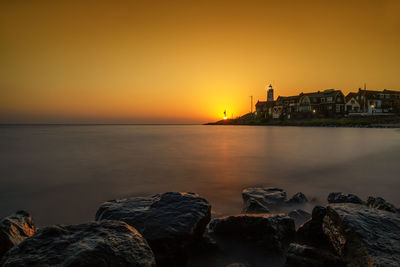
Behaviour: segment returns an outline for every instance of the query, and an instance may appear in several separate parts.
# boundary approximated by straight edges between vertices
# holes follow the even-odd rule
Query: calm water
[[[1,126],[0,131],[0,216],[8,215],[18,209],[24,209],[32,213],[37,224],[42,226],[57,223],[77,223],[92,220],[99,204],[106,200],[130,196],[148,195],[168,191],[195,191],[209,200],[216,215],[241,212],[241,191],[244,187],[258,185],[281,187],[291,194],[301,191],[310,197],[315,197],[319,203],[325,203],[328,192],[339,191],[355,193],[365,199],[369,194],[382,196],[396,205],[400,205],[400,131],[396,129],[310,128],[290,127],[205,126],[27,126],[9,127]]]

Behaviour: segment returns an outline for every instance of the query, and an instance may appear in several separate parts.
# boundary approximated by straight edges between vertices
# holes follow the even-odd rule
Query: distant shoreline
[[[210,122],[203,125],[232,125],[255,126],[286,126],[309,127],[334,127],[357,128],[400,128],[400,117],[380,118],[373,117],[369,118],[349,118],[327,119],[284,120],[260,120],[255,117],[251,119],[245,116],[234,119],[221,120],[216,122]]]

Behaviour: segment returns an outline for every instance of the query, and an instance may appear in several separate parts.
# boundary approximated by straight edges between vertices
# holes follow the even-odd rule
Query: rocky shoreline
[[[237,118],[222,120],[215,122],[206,123],[205,125],[236,125],[259,126],[288,126],[311,127],[335,127],[358,128],[400,128],[400,116],[392,116],[384,117],[380,116],[360,117],[334,118],[320,118],[306,119],[276,120],[263,118],[252,114],[247,114]]]
[[[300,192],[288,199],[286,193],[282,188],[245,188],[242,193],[243,203],[243,213],[211,219],[211,206],[207,200],[194,193],[170,192],[149,197],[138,197],[108,201],[100,206],[93,221],[77,225],[55,225],[37,229],[30,215],[24,211],[19,211],[14,214],[0,220],[0,250],[1,266],[195,266],[222,267],[268,266],[400,266],[400,210],[380,197],[370,197],[365,201],[354,195],[335,192],[329,194],[327,207],[315,206],[311,215],[302,209],[308,201],[307,197]]]

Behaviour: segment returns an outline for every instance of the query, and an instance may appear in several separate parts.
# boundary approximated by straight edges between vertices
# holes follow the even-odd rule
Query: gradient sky
[[[250,111],[250,95],[265,101],[266,85],[273,83],[276,96],[293,94],[331,88],[341,89],[345,93],[363,86],[365,81],[369,89],[400,89],[400,1],[367,0],[353,1],[284,1],[149,1],[26,1],[4,0],[0,2],[0,123],[85,123],[89,122],[114,123],[198,123],[221,119],[224,110],[236,116]]]

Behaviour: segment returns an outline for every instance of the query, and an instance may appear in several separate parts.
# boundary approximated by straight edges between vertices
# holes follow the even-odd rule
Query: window
[[[328,105],[327,108],[328,110],[332,110],[332,106],[330,105]]]
[[[337,97],[337,102],[341,102],[341,100],[342,102],[341,97]]]
[[[351,104],[355,104],[355,100],[352,99],[351,102]]]
[[[339,113],[341,109],[340,106],[341,105],[336,105],[336,112]]]
[[[332,102],[333,101],[333,97],[327,97],[327,102]]]

